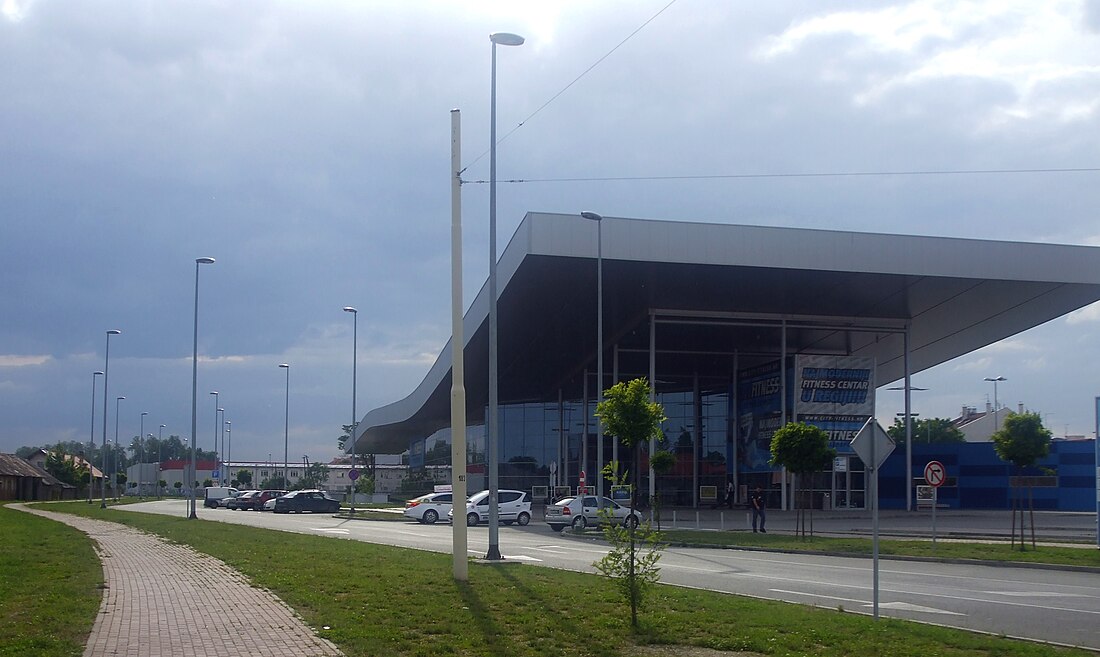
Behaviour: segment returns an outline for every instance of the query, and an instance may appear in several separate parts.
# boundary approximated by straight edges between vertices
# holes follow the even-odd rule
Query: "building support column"
[[[907,323],[904,335],[904,405],[906,446],[905,475],[906,499],[906,510],[911,511],[914,492],[913,485],[912,446],[913,438],[912,434],[911,395],[910,336],[910,325]]]
[[[655,349],[656,345],[656,334],[655,336],[656,324],[655,314],[651,309],[650,313],[649,340],[649,371],[650,395],[650,403],[654,402],[656,397],[656,353]],[[650,507],[652,510],[652,502],[656,493],[656,488],[655,473],[652,466],[652,462],[650,459],[649,476],[649,489]],[[656,450],[656,442],[654,437],[650,437],[648,454],[653,455]],[[640,467],[639,463],[634,467]]]
[[[787,384],[786,380],[787,364],[787,323],[784,318],[781,325],[781,352],[779,372],[780,376],[780,394],[781,410],[780,427],[785,426],[788,421],[787,404]],[[780,508],[784,510],[789,510],[788,505],[788,474],[786,468],[782,467],[780,471],[781,475],[781,497]]]
[[[699,475],[701,455],[702,404],[699,378],[697,368],[693,376],[693,394],[692,398],[693,418],[693,508],[699,508]]]

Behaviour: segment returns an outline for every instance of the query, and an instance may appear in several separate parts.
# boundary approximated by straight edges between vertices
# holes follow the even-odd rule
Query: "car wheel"
[[[564,528],[564,525],[550,525],[551,529],[555,532],[562,532]]]
[[[530,514],[526,513],[527,512],[523,512],[518,516],[517,521],[520,526],[525,526],[529,524],[530,520]]]
[[[585,530],[588,524],[586,517],[582,515],[576,517],[573,521],[572,525],[573,529],[578,530]]]
[[[433,509],[429,509],[424,512],[422,519],[422,522],[426,524],[435,524],[438,520],[438,513]]]
[[[467,526],[476,526],[479,522],[479,518],[478,514],[474,513],[469,513],[467,516]]]

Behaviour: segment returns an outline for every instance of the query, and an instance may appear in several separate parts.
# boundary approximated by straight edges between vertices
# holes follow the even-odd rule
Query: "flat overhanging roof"
[[[878,385],[903,377],[905,333],[909,335],[911,372],[920,371],[1038,325],[1100,299],[1100,248],[1094,247],[717,224],[691,223],[605,217],[602,221],[605,371],[609,383],[616,347],[620,379],[649,375],[650,318],[654,323],[658,390],[690,389],[697,374],[704,389],[729,382],[735,361],[742,367],[777,358],[785,331],[787,353],[844,354],[875,357]],[[498,262],[499,403],[548,402],[581,398],[587,369],[590,398],[595,393],[597,223],[574,215],[527,213]],[[369,411],[362,419],[356,445],[359,453],[403,451],[411,441],[450,425],[451,343],[446,345],[420,385],[403,400]],[[487,283],[464,316],[467,414],[469,425],[482,423],[488,395]]]

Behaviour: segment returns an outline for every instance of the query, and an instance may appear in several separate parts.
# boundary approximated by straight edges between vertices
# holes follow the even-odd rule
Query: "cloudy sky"
[[[352,322],[343,305],[359,307],[359,412],[402,398],[420,381],[449,336],[449,110],[462,109],[465,180],[488,178],[490,32],[524,34],[526,45],[498,50],[499,177],[540,181],[500,185],[498,217],[502,245],[527,211],[572,212],[588,208],[613,216],[1100,245],[1100,4],[1094,1],[736,2],[701,0],[517,2],[83,2],[0,0],[0,414],[0,450],[90,436],[92,371],[103,369],[105,330],[123,330],[111,343],[110,398],[121,395],[120,435],[137,435],[140,412],[147,411],[146,430],[189,436],[194,258],[216,257],[201,273],[199,442],[212,448],[215,389],[233,427],[234,457],[263,459],[283,451],[284,362],[290,363],[291,459],[333,457],[340,425],[351,420]],[[993,391],[983,377],[1001,375],[1000,402],[1040,410],[1056,435],[1092,433],[1100,309],[1094,306],[915,376],[914,409],[924,416],[955,416],[963,404],[982,406]],[[487,184],[464,185],[466,300],[487,276]],[[880,418],[893,419],[901,393],[880,393]],[[890,173],[872,176],[758,177],[746,174],[845,173]]]

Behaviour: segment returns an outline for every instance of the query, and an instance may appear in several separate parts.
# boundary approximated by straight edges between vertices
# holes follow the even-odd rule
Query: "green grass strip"
[[[248,576],[254,584],[272,590],[350,656],[542,656],[546,655],[628,657],[633,646],[647,644],[687,645],[770,655],[948,657],[1091,655],[1096,654],[884,618],[876,622],[869,617],[830,610],[669,586],[658,586],[641,614],[642,630],[636,634],[629,628],[629,611],[608,581],[597,576],[522,565],[470,565],[469,583],[456,583],[451,576],[451,556],[337,538],[312,536],[184,518],[108,510],[78,504],[66,506],[74,512],[108,519],[144,529],[218,557]]]
[[[55,657],[81,655],[101,602],[102,595],[103,571],[90,539],[83,533],[62,524],[3,506],[0,510],[0,657],[20,656]]]
[[[880,556],[909,556],[967,560],[976,560],[1093,567],[1100,568],[1100,551],[1095,546],[1063,547],[1040,545],[1034,550],[1028,542],[1025,551],[1006,543],[982,543],[939,541],[880,539]],[[869,557],[872,551],[871,538],[811,536],[804,539],[796,536],[772,533],[757,534],[740,531],[717,531],[673,530],[664,532],[665,540],[672,544],[707,546],[757,548],[803,552],[841,553]]]

